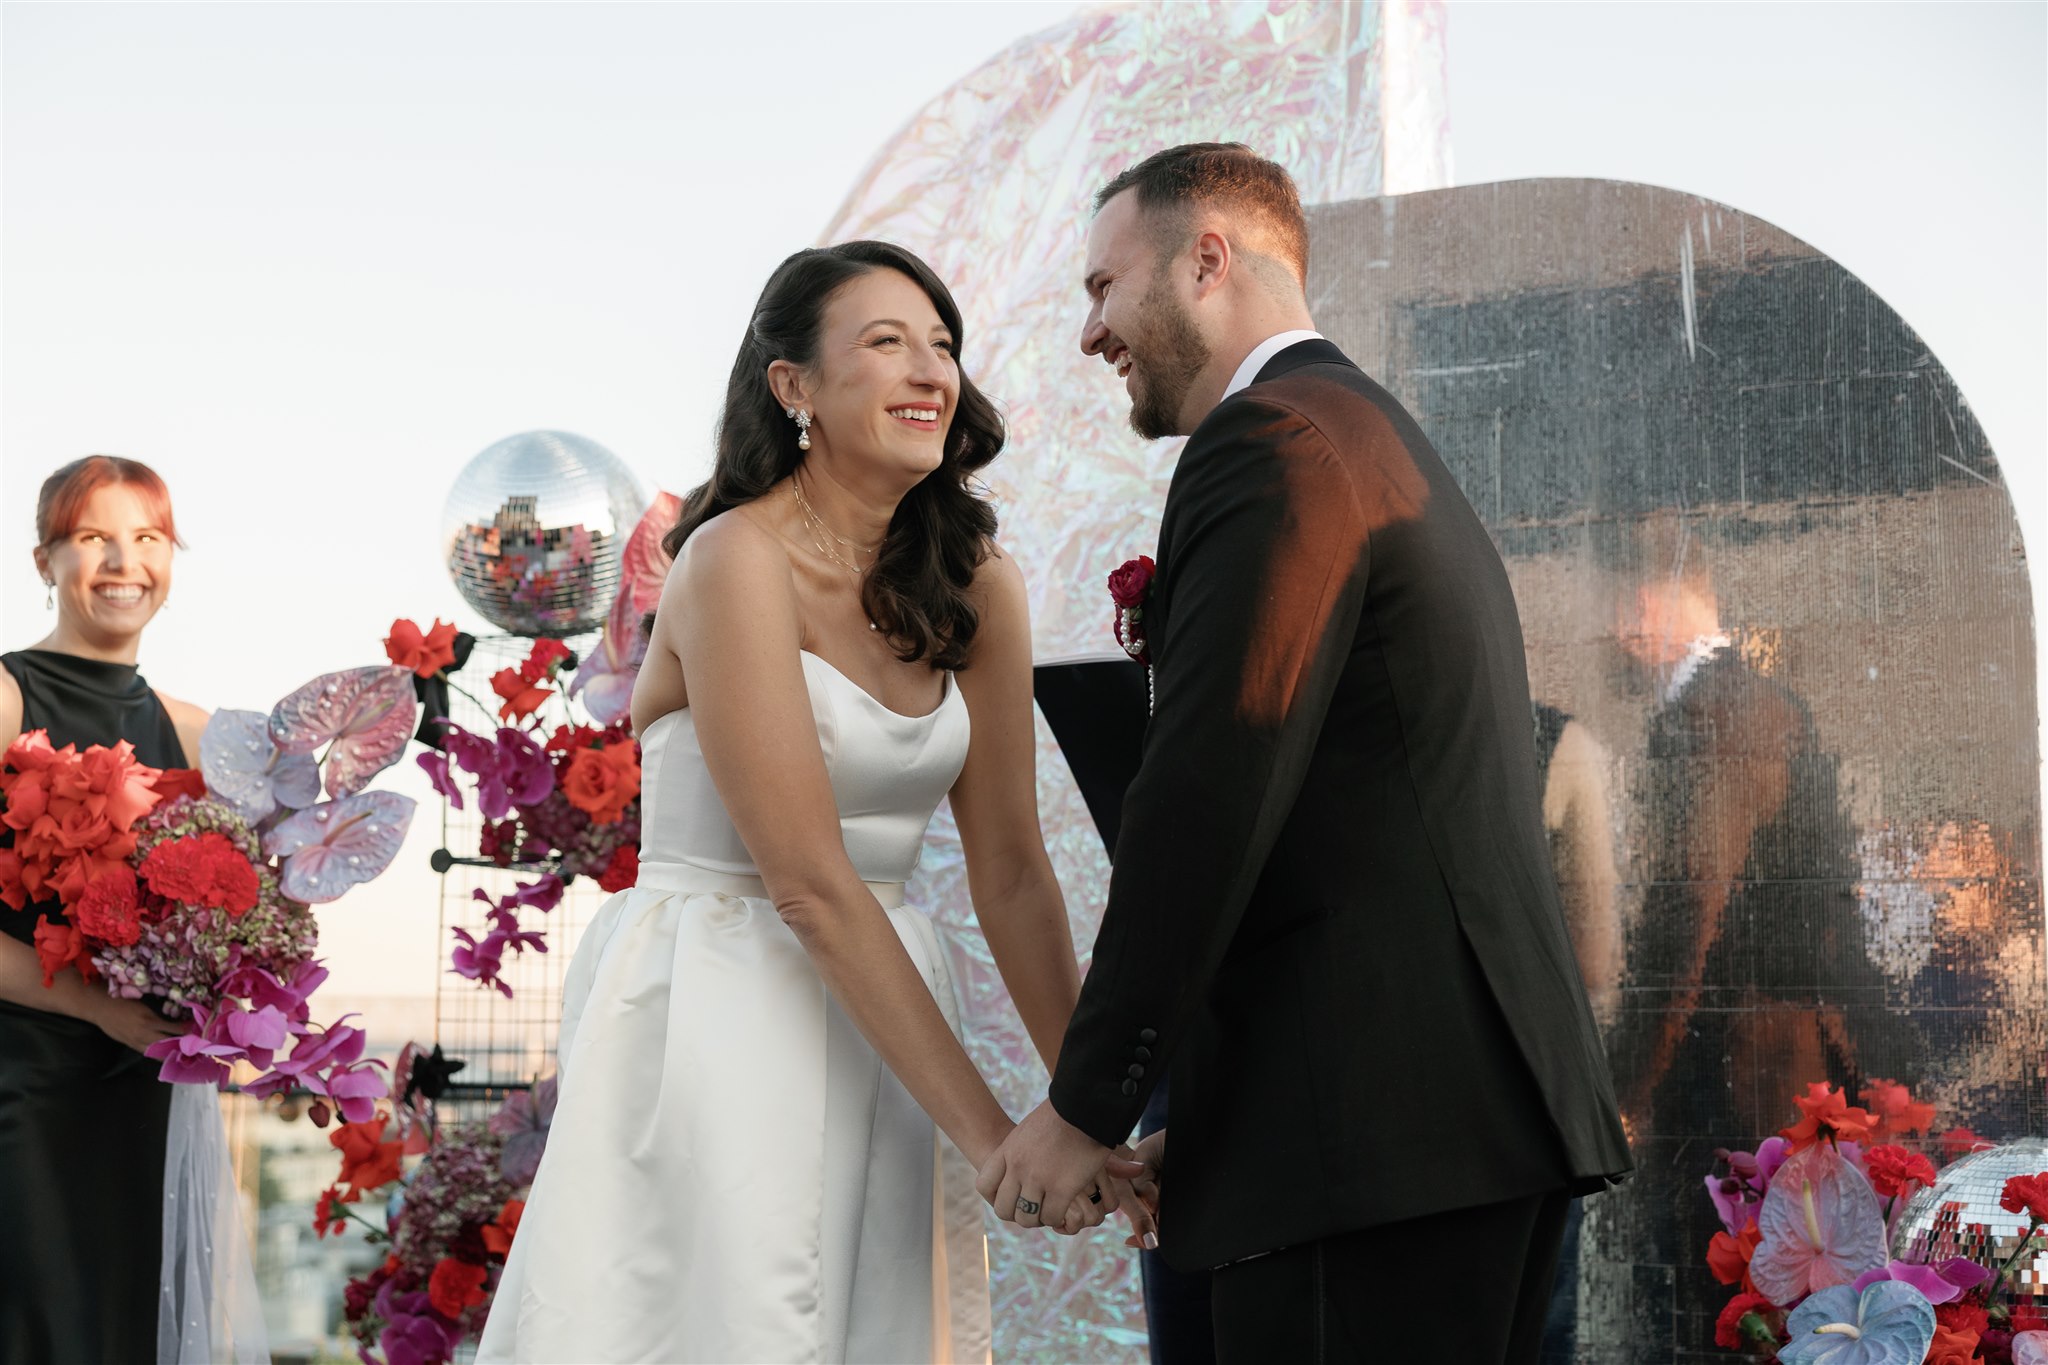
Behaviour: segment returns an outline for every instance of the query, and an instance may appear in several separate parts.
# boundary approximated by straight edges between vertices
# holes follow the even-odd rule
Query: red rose
[[[638,851],[635,845],[622,845],[615,850],[605,869],[597,877],[599,887],[608,893],[615,893],[632,887],[637,884],[639,865]]]
[[[1973,1365],[1980,1336],[1975,1331],[1959,1332],[1938,1324],[1924,1360],[1924,1365]]]
[[[1109,590],[1116,605],[1125,608],[1141,606],[1146,601],[1155,571],[1155,563],[1150,557],[1142,555],[1135,559],[1128,561],[1110,574],[1108,578]]]
[[[112,871],[91,881],[71,909],[72,921],[87,935],[108,945],[127,946],[136,943],[140,937],[141,917],[140,889],[134,872],[122,863]]]
[[[552,693],[550,689],[542,687],[523,677],[520,671],[508,668],[500,670],[491,677],[492,690],[504,700],[499,709],[499,717],[508,721],[523,719],[538,709]]]
[[[33,936],[45,988],[53,985],[55,974],[74,965],[81,976],[90,982],[97,975],[87,951],[83,935],[76,927],[68,923],[50,921],[47,915],[39,915]]]
[[[384,645],[392,665],[409,669],[418,677],[429,680],[443,669],[453,664],[455,659],[454,640],[456,630],[453,624],[441,622],[437,617],[431,628],[425,633],[410,619],[394,619]]]
[[[443,1258],[436,1265],[430,1278],[428,1294],[434,1308],[449,1319],[458,1319],[466,1309],[484,1302],[487,1297],[483,1289],[486,1273],[485,1267],[450,1258]]]
[[[202,798],[206,796],[207,790],[202,773],[194,769],[179,768],[162,770],[152,785],[161,802],[168,802],[181,797]]]
[[[1864,1141],[1875,1121],[1871,1113],[1848,1105],[1844,1094],[1824,1082],[1809,1084],[1806,1096],[1795,1097],[1794,1102],[1804,1115],[1800,1123],[1779,1131],[1795,1153],[1824,1137],[1832,1141]]]
[[[618,821],[629,802],[639,795],[641,783],[641,772],[637,746],[630,744],[616,744],[598,748],[579,749],[573,752],[562,778],[562,791],[570,804],[589,815],[594,822],[608,824]]]
[[[535,641],[526,660],[518,667],[519,676],[528,683],[539,683],[544,678],[552,679],[559,663],[570,658],[572,653],[559,639],[543,638]]]
[[[1715,1328],[1715,1343],[1725,1349],[1740,1350],[1766,1334],[1775,1335],[1774,1327],[1763,1316],[1777,1311],[1768,1300],[1754,1293],[1742,1293],[1734,1297],[1718,1316]],[[1746,1322],[1751,1314],[1756,1315],[1754,1322]]]
[[[2016,1214],[2025,1212],[2033,1222],[2048,1222],[2048,1171],[2030,1176],[2020,1175],[2007,1178],[2000,1201],[2001,1208]]]

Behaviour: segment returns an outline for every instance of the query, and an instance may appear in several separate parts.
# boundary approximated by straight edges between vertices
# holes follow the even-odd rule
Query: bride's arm
[[[1013,1126],[962,1049],[888,919],[848,860],[798,652],[803,638],[787,554],[769,534],[740,515],[726,515],[692,535],[666,585],[651,647],[672,650],[680,660],[698,738],[712,779],[781,916],[802,943],[834,998],[907,1090],[971,1161],[983,1162]]]
[[[1025,583],[1015,561],[997,551],[978,570],[975,591],[981,617],[968,666],[956,676],[971,715],[972,737],[967,762],[949,797],[963,843],[972,902],[995,961],[1048,1072],[1052,1070],[1079,992],[1079,975],[1064,899],[1046,852],[1038,814],[1033,717],[1032,645]]]

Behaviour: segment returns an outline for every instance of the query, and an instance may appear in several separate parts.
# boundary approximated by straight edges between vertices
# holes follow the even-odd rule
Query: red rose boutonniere
[[[1156,566],[1149,556],[1141,556],[1125,563],[1109,575],[1108,586],[1115,608],[1113,627],[1118,644],[1135,660],[1149,666],[1152,661],[1144,626],[1144,606],[1149,597]]]

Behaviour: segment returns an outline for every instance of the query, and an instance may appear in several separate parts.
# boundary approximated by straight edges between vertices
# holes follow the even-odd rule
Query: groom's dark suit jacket
[[[1209,1266],[1378,1224],[1556,1190],[1593,1188],[1630,1165],[1604,1060],[1563,921],[1541,817],[1523,639],[1506,573],[1489,535],[1414,421],[1330,342],[1292,345],[1204,419],[1184,448],[1167,497],[1146,624],[1155,662],[1156,707],[1122,812],[1108,906],[1050,1090],[1056,1112],[1106,1145],[1125,1140],[1168,1062],[1173,1066],[1162,1249],[1177,1268]]]

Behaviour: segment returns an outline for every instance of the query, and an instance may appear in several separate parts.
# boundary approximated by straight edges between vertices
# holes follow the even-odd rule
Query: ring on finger
[[[1019,1197],[1015,1205],[1016,1212],[1033,1216],[1038,1215],[1041,1207],[1040,1203]]]

